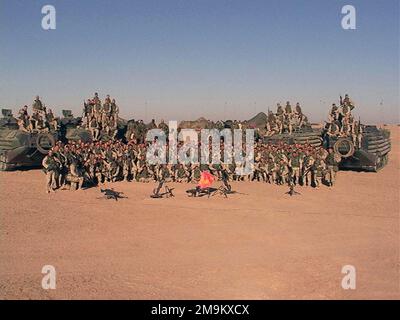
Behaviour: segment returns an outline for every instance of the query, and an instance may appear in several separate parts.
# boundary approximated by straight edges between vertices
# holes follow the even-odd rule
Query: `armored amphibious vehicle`
[[[0,120],[0,171],[4,171],[19,168],[39,167],[43,158],[59,138],[59,134],[56,132],[28,132],[20,130],[16,119],[13,115],[11,109],[2,109],[2,117]]]
[[[380,129],[376,126],[372,125],[363,125],[363,131],[361,139],[361,143],[358,147],[349,137],[336,137],[328,139],[324,139],[324,147],[332,147],[336,153],[341,154],[342,160],[339,165],[340,169],[369,171],[376,172],[383,168],[389,162],[389,153],[391,149],[390,131],[384,129]]]

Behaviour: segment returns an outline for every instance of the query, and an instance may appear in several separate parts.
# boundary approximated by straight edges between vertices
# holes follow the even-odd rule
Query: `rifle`
[[[123,192],[114,191],[114,189],[101,189],[100,192],[105,194],[103,195],[107,198],[105,199],[115,199],[113,200],[118,201],[118,199],[124,198],[128,198],[124,196],[123,197]]]
[[[311,171],[312,167],[313,166],[309,166],[309,168],[305,170],[303,168],[302,173],[301,175],[302,179]]]
[[[83,174],[84,179],[88,181],[89,183],[94,185],[95,183],[93,178],[85,171]]]

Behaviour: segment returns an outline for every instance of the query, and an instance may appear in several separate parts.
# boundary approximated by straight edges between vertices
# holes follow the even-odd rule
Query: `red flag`
[[[200,180],[198,185],[201,189],[205,188],[210,187],[214,180],[215,179],[213,175],[208,172],[210,171],[202,171],[201,174]]]

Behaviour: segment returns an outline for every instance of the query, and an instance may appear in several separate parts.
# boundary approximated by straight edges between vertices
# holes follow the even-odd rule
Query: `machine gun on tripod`
[[[175,189],[173,188],[169,188],[169,187],[165,185],[164,188],[164,192],[161,192],[161,190],[165,182],[165,179],[164,179],[160,181],[156,189],[153,190],[153,194],[149,196],[152,198],[163,198],[163,197],[167,198],[174,197],[174,195],[172,191]]]
[[[295,186],[293,179],[293,177],[291,177],[289,181],[289,191],[284,194],[289,194],[291,196],[296,195],[300,195],[300,193],[294,190],[294,186]]]

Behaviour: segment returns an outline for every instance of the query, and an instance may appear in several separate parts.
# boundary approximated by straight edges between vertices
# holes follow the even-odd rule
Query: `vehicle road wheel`
[[[54,137],[49,133],[40,133],[37,137],[36,142],[36,146],[39,152],[46,155],[50,150],[53,146],[54,147],[56,142]]]
[[[338,154],[343,158],[347,158],[353,155],[355,150],[354,144],[353,143],[350,139],[344,138],[339,138],[335,143],[333,147],[334,151]]]

